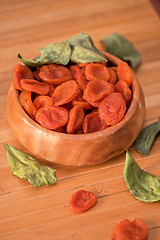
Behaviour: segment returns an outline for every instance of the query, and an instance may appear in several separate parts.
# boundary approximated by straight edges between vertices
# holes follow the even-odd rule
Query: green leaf
[[[144,155],[146,155],[148,156],[150,152],[151,147],[157,135],[160,130],[160,118],[157,122],[153,123],[142,129],[137,138],[135,142],[135,149],[139,152]]]
[[[159,201],[160,199],[160,180],[158,177],[151,174],[145,171],[139,167],[139,166],[127,150],[126,155],[125,164],[123,172],[123,176],[126,183],[128,189],[134,197],[142,201],[147,202],[152,202]]]
[[[105,61],[105,60],[108,61],[106,59],[104,60],[104,57],[102,57],[98,54],[88,49],[81,46],[75,46],[72,53],[71,57],[71,61],[75,63],[79,63],[94,62]]]
[[[96,62],[103,61],[107,62],[107,60],[95,46],[89,34],[84,33],[80,33],[66,41],[56,43],[52,43],[43,48],[39,49],[39,51],[41,55],[37,57],[33,60],[22,58],[20,54],[18,54],[18,57],[20,61],[24,64],[29,67],[40,67],[45,64],[49,64],[54,63],[59,64],[66,65],[71,61],[77,63]]]
[[[5,149],[7,158],[12,169],[12,173],[20,178],[24,178],[26,179],[32,184],[36,187],[38,187],[42,186],[56,183],[57,179],[55,170],[47,166],[45,166],[41,163],[35,158],[29,154],[25,153],[14,147],[6,144],[4,144]]]
[[[124,60],[125,61],[129,62],[132,68],[135,68],[140,64],[141,60],[139,52],[136,50],[131,42],[122,36],[116,33],[114,33],[110,35],[105,37],[102,39],[101,40],[106,46],[106,51]]]
[[[28,59],[22,58],[22,57],[18,52],[18,56],[17,56],[20,61],[25,65],[29,67],[35,67],[42,66],[36,62],[36,61]]]
[[[92,39],[89,34],[85,33],[79,33],[79,34],[73,37],[68,40],[72,50],[71,57],[71,61],[77,63],[96,62],[103,61],[107,62],[107,60],[100,52],[95,46]]]
[[[63,41],[65,42],[52,43],[47,46],[38,50],[42,54],[33,60],[22,58],[19,53],[18,56],[19,60],[27,66],[30,67],[39,67],[45,64],[49,64],[54,63],[58,64],[67,65],[70,60],[71,53],[71,49],[68,41]]]

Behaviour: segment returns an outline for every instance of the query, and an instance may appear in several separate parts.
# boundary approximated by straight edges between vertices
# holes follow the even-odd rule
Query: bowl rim
[[[16,99],[14,99],[17,105],[17,111],[19,111],[19,114],[24,121],[31,126],[35,128],[37,128],[42,132],[44,132],[49,135],[50,134],[54,136],[58,136],[59,138],[60,134],[64,139],[81,140],[93,140],[105,135],[106,137],[111,135],[118,131],[121,127],[123,127],[134,114],[137,108],[139,99],[139,88],[140,86],[133,71],[131,68],[133,79],[131,86],[132,86],[132,100],[130,105],[122,120],[116,124],[105,129],[96,132],[90,133],[76,134],[72,134],[57,132],[56,131],[47,129],[43,127],[35,121],[30,118],[21,105],[19,101],[19,92],[18,90],[14,88],[13,83],[11,83],[10,88],[10,90],[15,98]],[[112,62],[116,65],[124,61],[117,57],[107,52],[101,51],[101,52],[106,58],[107,59]]]

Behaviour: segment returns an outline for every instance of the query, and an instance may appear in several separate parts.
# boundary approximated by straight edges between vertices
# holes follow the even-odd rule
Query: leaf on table
[[[12,169],[12,173],[20,178],[24,178],[26,179],[32,184],[36,187],[38,187],[46,185],[53,184],[57,182],[56,174],[55,170],[47,166],[45,166],[32,156],[31,155],[21,151],[15,147],[4,144],[5,149],[7,158],[10,165]]]
[[[20,54],[18,54],[18,56],[19,60],[27,66],[30,67],[39,67],[45,64],[49,64],[54,63],[58,64],[67,65],[70,60],[71,53],[71,49],[68,41],[62,41],[64,42],[52,43],[43,48],[39,49],[39,51],[41,55],[37,57],[33,60],[22,58]]]
[[[139,52],[135,49],[132,43],[127,39],[119,34],[115,33],[114,33],[110,35],[105,37],[102,39],[101,40],[106,46],[106,51],[120,58],[125,61],[129,62],[132,68],[135,68],[140,64],[141,60]]]
[[[156,137],[160,130],[160,118],[157,122],[153,123],[142,129],[137,138],[136,137],[135,145],[135,149],[139,152],[144,155],[146,155],[148,156],[150,152],[151,147]]]
[[[152,202],[159,201],[160,199],[160,180],[158,177],[151,174],[147,172],[140,168],[136,161],[133,158],[127,150],[126,155],[125,164],[123,172],[123,176],[127,186],[128,190],[130,190],[130,191],[133,196],[139,200],[146,202]]]
[[[68,40],[72,50],[71,57],[71,61],[77,63],[96,62],[103,61],[107,62],[107,60],[100,52],[95,46],[92,39],[89,34],[85,33],[80,33],[75,36],[71,38]]]

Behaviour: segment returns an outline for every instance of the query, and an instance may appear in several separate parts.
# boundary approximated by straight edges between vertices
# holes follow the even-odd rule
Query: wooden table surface
[[[146,105],[146,110],[144,126],[157,120],[160,115],[160,24],[159,17],[149,1],[143,0],[126,0],[122,1],[116,0],[63,0],[59,1],[53,0],[13,0],[0,0],[0,58],[1,62],[0,69],[0,239],[9,240],[87,240],[108,240],[116,224],[126,218],[131,219],[140,218],[149,227],[149,240],[160,240],[160,202],[146,203],[136,200],[128,191],[122,175],[124,166],[125,153],[103,164],[90,167],[68,167],[51,165],[56,168],[58,181],[56,185],[36,189],[26,180],[22,180],[13,175],[5,154],[3,144],[7,143],[25,151],[24,147],[18,142],[12,133],[7,121],[6,106],[7,93],[12,77],[13,66],[18,62],[16,53],[20,53],[27,58],[33,56],[37,53],[37,49],[43,47],[52,42],[65,40],[81,32],[88,32],[94,40],[96,45],[100,48],[99,40],[106,35],[116,32],[128,38],[141,54],[142,62],[136,73],[144,92]],[[148,157],[142,156],[134,150],[134,143],[129,149],[132,155],[141,167],[147,171],[160,177],[160,137],[158,136]],[[91,209],[81,214],[73,213],[70,209],[69,202],[72,195],[77,189],[85,189],[94,192],[98,197],[98,204]]]

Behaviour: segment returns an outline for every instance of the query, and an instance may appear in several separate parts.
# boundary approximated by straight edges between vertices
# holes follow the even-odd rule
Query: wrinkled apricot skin
[[[48,64],[50,65],[45,65],[40,68],[39,75],[42,80],[48,83],[54,84],[55,85],[59,85],[67,81],[72,79],[72,75],[69,69],[62,65],[54,64]]]
[[[53,84],[49,84],[50,89],[48,93],[46,94],[51,97],[53,95],[55,88]]]
[[[69,117],[67,125],[67,133],[76,133],[76,132],[81,126],[83,122],[84,118],[84,112],[83,108],[77,105],[76,105],[70,110],[69,115]]]
[[[73,194],[70,201],[70,206],[72,210],[73,211],[77,213],[80,213],[85,211],[92,207],[96,204],[98,199],[97,199],[96,195],[89,191],[83,190],[79,190]]]
[[[54,130],[59,128],[65,125],[68,121],[68,112],[65,108],[52,106],[50,107],[43,107],[38,110],[36,114],[36,121],[42,126],[47,129]]]
[[[99,106],[99,105],[103,98],[114,92],[114,89],[113,84],[100,80],[93,80],[89,82],[86,89],[85,88],[84,94],[83,96],[86,101],[90,104],[96,107]]]
[[[121,221],[115,228],[112,234],[111,239],[112,240],[146,240],[148,239],[148,229],[146,225],[139,219],[135,219],[135,220],[131,222],[127,219],[126,219],[122,221]]]
[[[79,80],[81,77],[82,73],[81,69],[77,66],[76,65],[72,65],[69,67],[69,71],[70,70],[72,75],[72,79],[77,80]]]
[[[110,77],[110,73],[107,68],[108,67],[106,67],[103,65],[101,64],[92,63],[88,64],[85,68],[85,75],[88,81],[95,80],[100,80],[109,81]]]
[[[86,101],[85,100],[83,97],[83,93],[80,89],[78,94],[72,101],[73,106],[78,105],[82,107],[84,109],[88,110],[93,108],[93,106],[91,105]]]
[[[37,110],[34,105],[31,99],[31,92],[24,90],[20,93],[19,99],[20,103],[25,110],[28,115],[34,120],[35,120],[35,116],[37,112]]]
[[[70,80],[58,86],[57,87],[54,92],[52,96],[54,106],[60,106],[67,103],[71,102],[78,94],[79,93],[79,89],[77,84],[76,81],[72,80]]]
[[[69,68],[72,74],[72,78],[77,81],[79,87],[83,92],[84,90],[87,86],[88,81],[87,80],[84,74],[84,71],[81,69],[76,65],[71,65]]]
[[[108,70],[110,73],[110,80],[109,78],[108,82],[113,84],[114,85],[116,83],[117,79],[117,75],[115,71],[116,70],[111,69],[113,68],[108,68]]]
[[[42,80],[39,75],[40,68],[38,66],[37,68],[34,72],[33,70],[33,75],[34,79],[40,81],[41,83]]]
[[[113,93],[103,99],[98,108],[98,111],[101,118],[105,120],[108,125],[114,125],[118,123],[123,117],[125,113],[126,109],[126,105],[125,101],[123,97],[120,93]]]
[[[12,79],[14,87],[17,89],[22,91],[24,89],[21,86],[21,82],[20,84],[21,79],[33,79],[33,74],[31,70],[26,66],[21,64],[18,64],[14,66],[13,73],[13,79]]]
[[[108,126],[106,122],[100,118],[99,113],[95,111],[96,112],[93,112],[89,114],[86,115],[83,123],[83,132],[86,133],[90,133],[106,129]]]
[[[49,84],[42,82],[36,81],[38,80],[30,79],[22,79],[21,81],[21,85],[24,90],[34,92],[39,94],[43,94],[43,95],[48,93],[50,91],[50,87]]]
[[[51,97],[43,95],[39,95],[41,96],[37,96],[34,100],[33,103],[37,110],[40,108],[45,107],[49,107],[53,106],[53,102]]]
[[[132,93],[129,87],[128,86],[128,85],[125,81],[121,80],[117,82],[114,87],[116,92],[117,92],[121,93],[127,103],[131,101],[132,95]]]
[[[128,86],[130,86],[132,82],[132,72],[129,66],[126,62],[121,62],[123,63],[118,64],[117,69],[117,75],[119,80],[122,80],[127,82]]]

